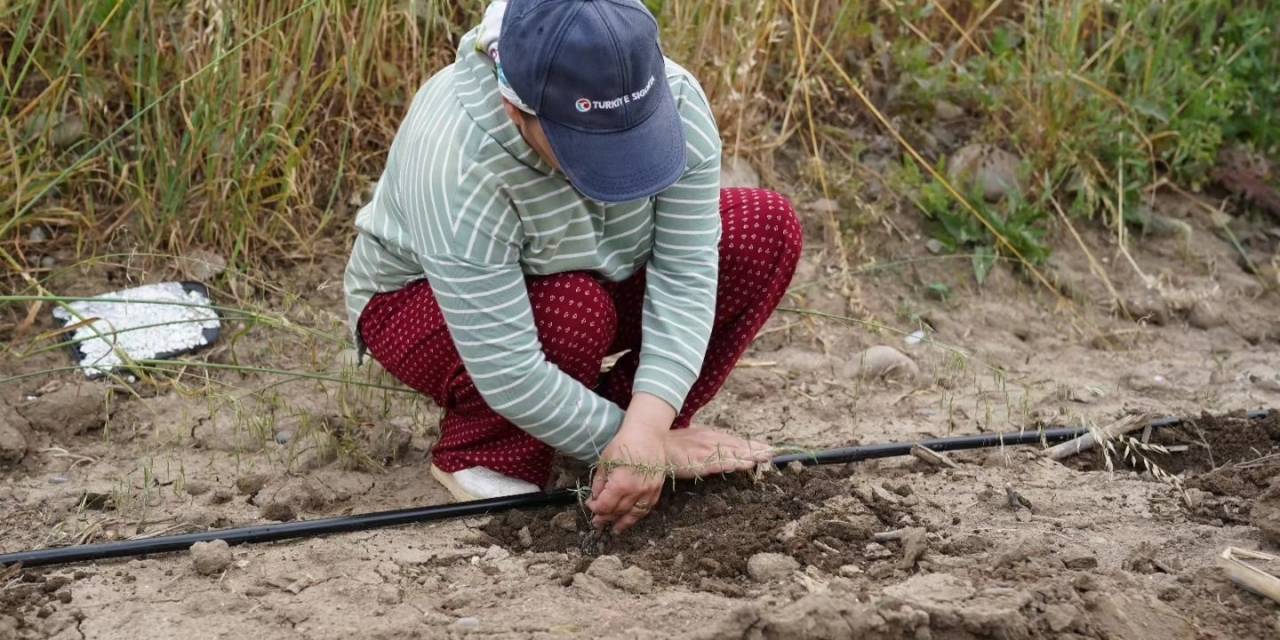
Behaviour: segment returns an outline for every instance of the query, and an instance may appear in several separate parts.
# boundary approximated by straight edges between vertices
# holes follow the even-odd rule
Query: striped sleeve
[[[538,338],[522,271],[516,264],[483,264],[452,256],[433,256],[426,264],[428,278],[469,375],[489,407],[534,437],[564,453],[586,461],[594,461],[614,435],[622,421],[623,411],[547,361]]]
[[[645,392],[659,397],[680,411],[690,388],[700,373],[714,317],[718,274],[718,245],[721,233],[719,209],[721,146],[718,130],[705,98],[686,74],[681,95],[676,95],[684,124],[689,168],[679,181],[657,196],[655,206],[654,246],[646,273],[646,290],[643,311],[640,361],[632,392]]]
[[[356,217],[357,233],[349,260],[344,273],[344,286],[350,328],[355,333],[360,314],[373,295],[397,290],[425,276],[401,226],[386,211],[382,198],[386,196],[380,180],[373,199]]]
[[[621,425],[624,411],[592,391],[547,360],[538,337],[520,260],[521,227],[492,176],[476,169],[466,175],[451,206],[450,220],[423,231],[429,235],[444,234],[439,245],[447,249],[423,256],[423,266],[454,343],[474,384],[489,407],[537,439],[566,454],[587,461],[595,461]],[[410,192],[408,201],[428,201]],[[429,181],[409,182],[420,185]]]

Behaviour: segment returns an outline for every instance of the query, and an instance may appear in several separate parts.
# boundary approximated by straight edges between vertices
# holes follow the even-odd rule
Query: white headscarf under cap
[[[480,31],[477,41],[477,48],[487,55],[494,63],[499,86],[499,90],[503,97],[521,110],[531,115],[536,115],[534,111],[523,102],[508,82],[503,72],[498,51],[498,44],[501,26],[508,3],[504,0],[497,0],[487,7],[480,27]]]

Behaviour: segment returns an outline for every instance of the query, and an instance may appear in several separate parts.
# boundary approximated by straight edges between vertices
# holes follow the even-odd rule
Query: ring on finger
[[[637,501],[631,508],[632,510],[646,512],[651,510],[651,506],[648,502],[642,501]]]

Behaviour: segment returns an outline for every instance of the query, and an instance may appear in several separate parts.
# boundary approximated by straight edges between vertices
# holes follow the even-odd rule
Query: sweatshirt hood
[[[453,71],[453,84],[455,97],[473,122],[504,151],[528,166],[549,176],[555,171],[526,142],[504,109],[494,62],[479,44],[480,27],[476,27],[463,36],[459,45]]]

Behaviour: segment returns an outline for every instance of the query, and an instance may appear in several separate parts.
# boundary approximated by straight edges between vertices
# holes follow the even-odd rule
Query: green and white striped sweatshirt
[[[690,73],[668,59],[666,76],[685,126],[688,169],[676,183],[654,198],[611,204],[595,202],[574,191],[563,174],[550,168],[525,142],[503,109],[493,65],[476,47],[477,29],[463,36],[455,63],[435,74],[417,93],[394,141],[373,199],[356,217],[358,233],[344,279],[352,328],[373,294],[397,290],[425,276],[433,289],[453,340],[477,388],[490,407],[528,433],[564,453],[589,461],[596,459],[620,426],[624,411],[566,374],[543,357],[523,277],[573,271],[591,271],[610,281],[623,281],[642,267],[647,269],[640,362],[632,391],[654,394],[679,410],[701,368],[714,314],[718,261],[721,144],[718,129],[702,89]]]

